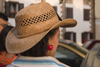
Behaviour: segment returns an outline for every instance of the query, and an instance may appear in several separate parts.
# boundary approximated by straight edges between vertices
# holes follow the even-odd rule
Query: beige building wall
[[[5,0],[0,0],[0,12],[3,12],[4,14],[4,8],[5,8],[4,4]]]
[[[96,25],[96,39],[100,39],[100,22],[99,20],[99,24]]]
[[[0,1],[0,12],[2,11],[1,7],[2,9],[2,4],[1,0]]]
[[[95,0],[95,23],[96,27],[95,25],[95,31],[96,39],[100,39],[100,0]]]

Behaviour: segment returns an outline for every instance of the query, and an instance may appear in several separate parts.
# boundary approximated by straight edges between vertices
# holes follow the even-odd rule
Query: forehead
[[[0,24],[3,24],[1,23],[6,24],[7,24],[7,21],[6,21],[1,18],[0,19]]]

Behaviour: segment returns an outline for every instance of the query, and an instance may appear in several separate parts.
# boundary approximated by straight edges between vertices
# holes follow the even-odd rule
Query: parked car
[[[60,61],[70,66],[71,67],[80,67],[81,64],[83,60],[88,52],[88,50],[73,42],[69,40],[59,40],[59,47],[58,45],[57,51],[55,55],[56,58]]]
[[[83,47],[89,50],[96,47],[100,46],[100,40],[89,40],[85,42],[82,47]]]

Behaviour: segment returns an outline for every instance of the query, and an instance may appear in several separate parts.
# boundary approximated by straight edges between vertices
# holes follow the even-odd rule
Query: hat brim
[[[76,20],[72,19],[66,19],[62,21],[60,21],[49,29],[50,30],[45,31],[41,33],[37,34],[22,38],[18,38],[17,35],[17,28],[16,27],[11,30],[8,34],[6,40],[6,48],[9,53],[18,54],[16,53],[21,53],[31,48],[39,42],[49,31],[55,28],[60,27],[72,27],[76,26],[77,22]]]

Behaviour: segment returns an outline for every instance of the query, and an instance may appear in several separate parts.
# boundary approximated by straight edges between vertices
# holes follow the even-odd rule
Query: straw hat
[[[77,22],[76,20],[72,19],[66,19],[62,21],[59,21],[58,17],[55,11],[52,6],[48,3],[44,2],[43,2],[36,4],[34,6],[34,4],[27,7],[26,7],[18,12],[15,17],[16,25],[16,27],[11,30],[8,34],[7,38],[6,39],[6,48],[9,53],[13,53],[15,54],[23,52],[29,49],[38,43],[49,31],[55,28],[60,27],[72,27],[76,26]]]

